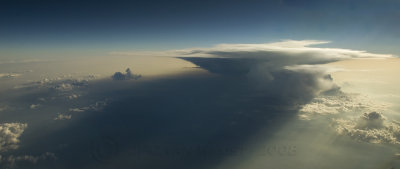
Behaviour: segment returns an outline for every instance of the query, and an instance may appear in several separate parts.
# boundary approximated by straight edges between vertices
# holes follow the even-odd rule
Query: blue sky
[[[164,1],[160,0],[144,1],[56,1],[5,0],[0,3],[0,31],[1,57],[20,56],[29,53],[43,54],[40,51],[67,52],[65,51],[105,52],[119,50],[156,50],[175,49],[193,47],[207,47],[221,43],[258,43],[271,42],[284,39],[304,40],[309,39],[334,41],[324,46],[346,48],[400,55],[398,47],[400,33],[398,29],[400,21],[400,2],[389,0],[346,1],[342,0],[329,1],[277,0],[263,1],[259,0],[245,1],[229,1],[225,0],[209,1],[184,1],[180,0]]]

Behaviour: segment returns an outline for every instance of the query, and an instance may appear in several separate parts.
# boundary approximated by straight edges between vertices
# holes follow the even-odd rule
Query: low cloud
[[[23,74],[15,73],[0,73],[0,79],[11,79],[16,78],[22,75]]]
[[[55,160],[56,158],[55,154],[50,152],[47,152],[40,155],[17,155],[1,156],[0,154],[0,167],[8,169],[17,168],[18,168],[18,164],[24,162],[24,164],[28,163],[33,164],[35,164],[41,161],[51,160]]]
[[[27,124],[23,123],[2,123],[4,124],[0,124],[0,152],[4,152],[12,149],[16,149],[18,148],[19,138],[24,131],[27,127]]]
[[[70,108],[69,111],[72,112],[77,112],[94,111],[101,111],[106,105],[107,107],[107,100],[103,100],[105,101],[96,101],[95,103],[91,104],[88,106],[86,106],[78,108]]]
[[[16,86],[14,88],[18,89],[21,88],[43,88],[52,89],[56,90],[60,92],[69,92],[76,88],[88,87],[88,82],[93,79],[92,77],[88,77],[80,79],[74,79],[69,76],[59,76],[61,77],[53,78],[44,78],[41,80]]]
[[[53,119],[55,120],[68,120],[72,118],[72,115],[64,114],[60,113],[57,115],[58,116]]]
[[[382,114],[374,112],[369,112],[371,113],[366,113],[359,117],[359,119],[355,120],[336,119],[334,120],[338,134],[348,136],[356,140],[365,142],[374,143],[383,143],[396,144],[400,144],[400,125],[392,122],[387,122]]]
[[[78,94],[72,94],[66,97],[69,98],[67,99],[73,100],[78,98],[79,97],[81,96]]]
[[[7,109],[7,106],[3,105],[0,105],[0,112],[1,112]]]
[[[137,74],[133,74],[130,69],[131,68],[127,68],[125,71],[125,73],[117,72],[116,71],[112,77],[113,80],[129,80],[131,79],[136,80],[142,77],[140,76],[142,75]]]
[[[309,120],[322,119],[318,117],[329,117],[328,123],[336,130],[336,134],[354,139],[354,140],[371,143],[375,143],[400,144],[400,125],[394,121],[389,121],[382,112],[387,111],[390,105],[383,103],[377,102],[366,96],[358,94],[354,94],[339,92],[334,93],[329,93],[320,95],[312,100],[311,102],[305,105],[300,109],[299,118],[303,120]]]
[[[300,111],[299,115],[300,119],[306,120],[310,120],[316,118],[320,116],[344,114],[345,115],[357,115],[362,114],[366,112],[381,112],[385,111],[389,105],[385,104],[386,103],[381,103],[374,101],[370,98],[364,95],[351,93],[346,93],[338,91],[334,93],[324,93],[313,99],[312,99],[310,103],[303,105]]]
[[[360,118],[357,123],[357,124],[355,127],[359,129],[379,129],[384,127],[384,121],[386,120],[382,113],[376,112],[370,112],[368,113],[364,113]]]
[[[36,109],[41,106],[40,105],[40,104],[31,104],[30,107],[30,109]]]

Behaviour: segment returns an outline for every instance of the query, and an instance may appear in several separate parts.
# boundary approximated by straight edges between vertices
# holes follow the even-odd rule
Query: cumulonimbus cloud
[[[394,56],[390,54],[377,54],[364,51],[338,48],[329,48],[315,47],[315,45],[330,43],[329,41],[307,40],[295,41],[297,40],[288,40],[279,42],[258,44],[220,44],[210,48],[194,48],[156,52],[112,52],[111,55],[127,55],[138,56],[145,55],[177,57],[191,62],[213,73],[226,74],[226,73],[235,74],[261,71],[266,72],[273,70],[285,68],[290,68],[291,67],[294,72],[293,66],[300,65],[313,65],[327,63],[341,60],[357,58],[389,58]],[[314,67],[307,67],[309,69],[316,68]]]
[[[191,48],[178,50],[174,50],[154,52],[146,51],[148,52],[111,52],[110,55],[125,55],[140,56],[149,55],[153,56],[190,57],[214,57],[249,58],[273,58],[292,57],[292,59],[298,58],[304,61],[310,61],[310,59],[318,59],[311,62],[320,61],[334,61],[343,59],[358,58],[388,58],[394,56],[390,54],[378,54],[366,52],[367,51],[336,48],[326,48],[316,47],[312,45],[317,45],[330,43],[330,41],[308,40],[286,40],[280,42],[257,44],[220,44],[210,48]]]
[[[326,41],[290,41],[264,44],[223,44],[210,48],[204,48],[181,50],[177,52],[181,54],[180,58],[191,62],[213,73],[231,76],[245,76],[250,83],[254,82],[266,91],[265,96],[273,96],[273,100],[282,100],[289,101],[289,104],[297,104],[302,105],[300,112],[308,112],[304,114],[300,114],[301,117],[308,118],[314,114],[335,114],[341,112],[348,112],[357,107],[346,102],[343,98],[352,98],[352,97],[340,91],[340,87],[333,83],[333,80],[329,73],[336,71],[329,67],[323,66],[321,64],[349,59],[360,58],[390,58],[394,55],[386,54],[378,54],[355,50],[334,48],[328,48],[312,47],[311,45],[330,43]],[[385,119],[382,114],[370,111],[359,118],[358,122],[350,121],[336,121],[337,133],[341,135],[347,135],[357,140],[378,143],[398,143],[398,125],[384,123]],[[318,98],[323,100],[323,104],[319,104]],[[314,98],[322,93],[323,96]]]
[[[362,51],[346,49],[313,47],[312,45],[316,45],[330,43],[327,41],[319,41],[311,40],[297,41],[289,40],[275,43],[257,44],[222,44],[209,48],[197,48],[178,50],[167,53],[177,56],[181,59],[191,62],[212,73],[229,76],[242,77],[246,77],[246,80],[256,88],[267,90],[266,95],[285,100],[303,100],[302,103],[312,98],[318,93],[339,88],[332,82],[332,78],[329,75],[331,69],[318,65],[341,60],[356,58],[389,58],[394,56],[387,54],[375,54]]]

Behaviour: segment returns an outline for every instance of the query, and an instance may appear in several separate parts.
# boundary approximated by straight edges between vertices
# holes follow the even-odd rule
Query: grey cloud
[[[355,127],[361,129],[377,129],[382,128],[384,127],[384,123],[385,119],[382,114],[383,113],[374,112],[370,112],[368,113],[364,113],[360,118]]]
[[[103,100],[105,101],[97,101],[93,104],[91,104],[88,106],[86,106],[78,108],[70,108],[69,111],[72,112],[77,112],[94,111],[101,111],[107,104],[107,100]]]
[[[0,154],[0,167],[7,169],[18,168],[18,164],[24,162],[26,163],[27,162],[31,164],[35,164],[41,161],[52,160],[53,160],[57,159],[54,153],[49,152],[45,152],[45,153],[38,155],[15,155],[1,156]]]
[[[130,69],[131,68],[127,68],[125,72],[126,72],[125,74],[120,72],[115,72],[113,76],[112,77],[113,80],[127,80],[131,79],[136,80],[142,77],[140,76],[142,75],[134,74],[132,73]]]
[[[1,112],[7,109],[7,106],[3,105],[0,105],[0,112]]]

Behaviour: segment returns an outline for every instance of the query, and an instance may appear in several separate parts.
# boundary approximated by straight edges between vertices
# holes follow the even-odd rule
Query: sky
[[[328,46],[337,47],[343,47],[374,52],[400,54],[397,46],[400,33],[398,29],[400,5],[398,1],[390,0],[378,1],[374,0],[360,1],[347,1],[343,0],[327,1],[276,0],[270,1],[253,0],[249,1],[181,1],[177,0],[169,1],[73,1],[54,1],[6,0],[1,2],[0,13],[0,20],[2,24],[0,31],[1,56],[19,56],[29,54],[36,56],[49,55],[56,55],[60,53],[68,53],[86,55],[117,50],[162,50],[195,47],[208,47],[221,43],[264,43],[288,39],[301,40],[306,39],[327,40],[334,42]]]
[[[237,1],[218,0],[214,1],[101,1],[64,1],[2,0],[0,4],[0,169],[68,169],[153,168],[168,169],[279,169],[296,168],[300,169],[319,168],[335,169],[339,168],[390,169],[400,167],[400,95],[398,75],[400,71],[399,29],[400,2],[392,0],[319,1],[315,0]]]

